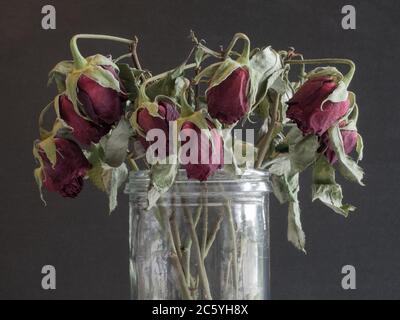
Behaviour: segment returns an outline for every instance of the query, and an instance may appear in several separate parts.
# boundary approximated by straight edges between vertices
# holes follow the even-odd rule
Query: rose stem
[[[210,233],[207,239],[207,242],[204,254],[204,259],[207,257],[210,249],[215,240],[217,234],[220,229],[221,224],[223,220],[224,212],[222,211],[218,216],[216,221],[215,222],[215,223],[211,229]]]
[[[128,53],[124,54],[115,59],[114,58],[114,63],[118,63],[122,60],[127,58],[131,58],[132,56],[132,54],[131,53]]]
[[[80,39],[91,39],[106,40],[119,42],[131,45],[133,41],[128,39],[117,37],[107,35],[87,34],[78,34],[74,36],[73,36],[70,41],[70,47],[74,62],[76,68],[79,69],[85,67],[86,63],[86,59],[82,56],[78,48],[77,44],[77,40]]]
[[[346,75],[344,77],[343,82],[348,86],[352,79],[354,75],[356,67],[355,66],[354,62],[348,59],[332,58],[327,58],[325,59],[316,59],[294,60],[289,60],[285,61],[285,63],[290,64],[343,64],[347,65],[351,68],[350,69]]]
[[[231,42],[228,46],[224,53],[223,58],[227,58],[236,44],[236,42],[240,39],[244,41],[244,45],[243,50],[241,55],[237,61],[240,63],[247,64],[249,63],[250,55],[250,41],[248,37],[244,34],[242,33],[238,33],[236,34],[235,34]]]
[[[136,162],[132,157],[130,153],[128,153],[127,160],[128,158],[128,162],[131,167],[133,171],[139,171],[139,168]]]
[[[273,135],[275,128],[278,112],[278,108],[280,101],[280,94],[276,95],[276,100],[273,106],[271,118],[271,122],[268,128],[268,130],[266,134],[265,139],[263,138],[264,143],[262,144],[261,149],[257,157],[256,166],[255,166],[257,169],[260,168],[263,162],[264,158],[267,153],[269,148],[272,141]]]
[[[195,227],[192,216],[189,212],[185,210],[185,215],[189,225],[189,229],[194,247],[196,256],[198,263],[199,278],[201,283],[201,285],[204,291],[204,298],[207,300],[212,300],[211,292],[210,291],[208,279],[203,259],[202,259],[200,246],[197,234],[196,233]]]
[[[181,242],[180,235],[176,220],[175,201],[174,196],[172,199],[173,203],[172,204],[172,211],[170,217],[170,222],[173,238],[175,245],[175,246],[177,250],[177,254],[181,264],[182,266],[182,259]]]
[[[188,300],[192,300],[191,296],[185,276],[183,270],[182,266],[179,260],[176,248],[174,243],[173,236],[171,228],[171,224],[170,219],[167,219],[167,224],[166,222],[167,231],[166,229],[168,241],[171,249],[171,253],[170,256],[171,262],[175,269],[177,273],[178,278],[180,287],[181,289],[181,293],[184,299]],[[161,203],[159,206],[161,213],[161,218],[164,218],[164,216],[167,216],[167,213]]]
[[[234,299],[237,299],[238,291],[238,277],[237,256],[237,252],[236,233],[236,229],[235,231],[233,216],[229,200],[228,200],[226,204],[227,212],[228,212],[229,232],[231,237],[232,245],[232,251],[233,256],[232,257],[233,261],[232,262],[233,280],[235,292]]]
[[[210,55],[214,57],[219,59],[223,59],[224,57],[222,53],[215,51],[205,46],[202,42],[205,42],[202,40],[199,41],[195,35],[195,34],[191,29],[190,36],[190,37],[193,43],[195,43],[196,46],[202,49],[205,53]]]
[[[146,80],[143,85],[147,86],[150,82],[153,82],[165,77],[166,76],[171,72],[175,71],[174,70],[174,69],[167,71],[152,77]],[[186,70],[191,69],[196,67],[196,63],[192,63],[192,64],[185,65],[183,69]]]
[[[207,242],[208,226],[208,212],[207,197],[203,192],[202,198],[203,206],[202,225],[202,231],[203,231],[202,236],[201,253],[203,261],[205,258],[206,246]]]
[[[184,270],[187,278],[187,281],[189,284],[191,275],[190,272],[190,263],[191,251],[192,243],[192,239],[189,235],[189,237],[186,241],[184,246],[182,250],[183,258],[182,256]],[[195,216],[194,222],[196,228],[199,222],[202,210],[202,206],[198,206]],[[186,211],[188,210],[186,206],[182,208]]]
[[[138,69],[139,71],[143,71],[137,52],[137,48],[138,44],[139,41],[137,36],[134,36],[134,38],[130,46],[131,48],[131,55],[133,63],[133,64],[137,70]],[[140,76],[143,82],[144,81],[146,80],[146,76],[142,73]],[[151,73],[150,76],[151,78]]]
[[[229,281],[231,268],[232,260],[232,253],[230,253],[229,256],[229,258],[227,266],[228,266],[225,280],[225,285],[224,292],[226,292],[228,287],[228,283]]]

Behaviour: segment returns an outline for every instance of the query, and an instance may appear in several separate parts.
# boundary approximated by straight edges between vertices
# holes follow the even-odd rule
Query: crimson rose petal
[[[91,168],[91,165],[82,152],[78,145],[73,141],[61,138],[57,138],[54,140],[57,150],[57,160],[53,169],[53,167],[43,150],[39,150],[39,154],[43,161],[43,185],[47,190],[60,193],[64,197],[74,198],[79,194],[83,186],[83,179]]]
[[[249,71],[245,68],[240,67],[233,71],[227,78],[217,85],[209,89],[207,93],[207,100],[208,110],[211,116],[217,119],[222,123],[227,124],[233,124],[242,118],[249,110],[248,92],[250,75],[249,77]]]
[[[338,102],[325,101],[328,97],[337,87],[337,83],[330,77],[316,77],[309,80],[305,83],[302,86],[289,101],[288,104],[287,117],[296,122],[299,128],[305,135],[312,134],[322,135],[337,121],[346,114],[350,106],[350,102],[348,99],[344,101]]]
[[[66,95],[62,95],[59,99],[59,108],[60,116],[73,130],[73,135],[78,142],[85,146],[89,146],[91,142],[98,143],[102,136],[106,135],[110,130],[112,126],[105,124],[100,126],[92,122],[88,121],[84,119],[79,115],[75,111],[72,102],[68,99]]]
[[[199,128],[191,122],[186,122],[182,127],[183,132],[187,131],[185,136],[188,136],[187,140],[181,143],[183,145],[189,141],[197,141],[195,140],[190,138],[193,133],[197,135],[197,140],[198,145],[192,147],[189,149],[196,148],[198,152],[198,158],[196,163],[189,163],[184,166],[188,178],[202,181],[206,180],[219,169],[221,169],[224,163],[224,153],[223,140],[211,122],[208,122],[209,129],[211,133],[211,136],[214,146],[209,140],[208,143],[203,143],[206,138]],[[204,154],[208,153],[208,159],[207,163],[202,163],[202,154]],[[190,157],[190,154],[186,155]]]

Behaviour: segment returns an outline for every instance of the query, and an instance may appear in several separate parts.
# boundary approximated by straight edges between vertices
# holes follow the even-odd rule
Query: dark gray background
[[[359,208],[350,218],[344,219],[318,203],[310,204],[309,177],[303,178],[302,207],[303,226],[307,236],[307,256],[298,251],[286,241],[286,207],[271,201],[272,295],[274,299],[307,299],[400,298],[400,260],[399,239],[400,221],[398,185],[399,167],[399,100],[398,59],[400,52],[398,44],[400,1],[390,1],[235,1],[116,1],[90,0],[50,1],[1,1],[0,5],[1,83],[0,249],[0,298],[23,299],[127,299],[129,295],[128,266],[128,208],[126,195],[120,196],[120,206],[112,216],[107,216],[107,198],[88,184],[78,199],[69,201],[47,192],[48,207],[42,206],[32,174],[35,165],[31,155],[32,141],[38,136],[37,119],[40,109],[53,98],[55,88],[46,88],[47,73],[57,61],[70,58],[68,40],[75,33],[102,33],[130,37],[135,34],[140,37],[140,56],[145,67],[158,72],[174,67],[183,60],[191,46],[187,36],[191,28],[211,46],[228,43],[235,32],[247,32],[256,47],[270,44],[278,50],[293,46],[307,57],[347,57],[356,61],[358,69],[351,88],[357,94],[361,113],[359,126],[366,143],[366,157],[362,164],[366,172],[366,188],[344,182],[345,198]],[[82,41],[81,47],[87,55],[99,52],[106,54],[110,52],[123,53],[123,46],[107,42]],[[57,268],[57,290],[48,292],[41,289],[41,267],[50,263]],[[41,7],[46,4],[54,4],[57,10],[57,29],[50,31],[41,30]],[[347,263],[357,268],[357,289],[352,291],[341,290],[341,267]],[[341,9],[344,4],[353,4],[357,11],[357,30],[344,31],[341,27]]]

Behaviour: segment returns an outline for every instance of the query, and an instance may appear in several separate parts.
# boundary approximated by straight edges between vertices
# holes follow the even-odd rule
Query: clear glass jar
[[[269,298],[269,184],[268,173],[249,169],[243,176],[233,176],[223,171],[218,172],[206,182],[188,180],[184,171],[180,171],[172,188],[160,199],[156,208],[147,211],[147,192],[149,184],[148,171],[133,172],[124,191],[130,195],[130,261],[131,298],[141,300],[214,299],[219,300],[232,299],[245,300]]]

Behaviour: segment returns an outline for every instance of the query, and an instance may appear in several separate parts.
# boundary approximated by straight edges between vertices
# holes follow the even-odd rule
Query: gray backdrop
[[[235,32],[246,32],[258,47],[269,43],[278,50],[293,46],[308,57],[347,57],[356,61],[358,69],[351,88],[357,94],[361,113],[359,128],[364,137],[367,149],[363,166],[366,171],[366,188],[344,182],[345,198],[359,209],[347,220],[318,203],[311,204],[308,173],[302,182],[303,226],[307,236],[308,255],[304,255],[286,241],[286,207],[272,200],[271,213],[272,295],[274,299],[307,299],[400,298],[400,278],[398,274],[400,263],[399,237],[400,221],[398,189],[399,132],[400,115],[397,95],[400,91],[398,76],[398,59],[400,52],[398,42],[400,1],[279,1],[227,1],[116,1],[91,0],[49,1],[1,1],[0,19],[1,33],[1,87],[0,246],[0,298],[23,299],[127,299],[129,295],[128,266],[128,217],[127,196],[120,196],[120,206],[112,216],[108,216],[106,197],[87,184],[79,199],[69,200],[47,193],[48,207],[42,206],[32,174],[35,165],[31,155],[32,141],[38,136],[37,119],[40,109],[54,97],[55,88],[46,88],[47,73],[57,61],[71,58],[67,43],[74,33],[102,33],[130,37],[135,34],[140,37],[140,55],[144,66],[158,72],[174,67],[183,60],[191,46],[187,36],[191,28],[211,46],[227,43]],[[85,54],[117,52],[122,54],[124,46],[106,42],[81,41]],[[41,267],[48,263],[57,268],[57,288],[54,292],[41,289]],[[57,30],[46,31],[41,28],[41,7],[51,3],[57,8]],[[355,265],[357,272],[357,290],[344,291],[341,287],[341,267],[348,264]],[[357,9],[357,29],[345,31],[341,27],[341,6],[351,3]]]

